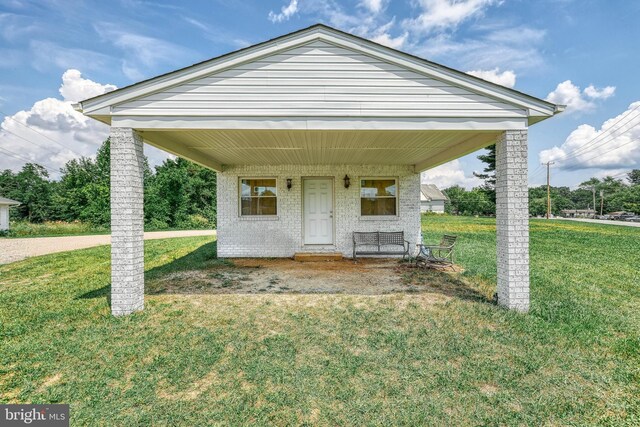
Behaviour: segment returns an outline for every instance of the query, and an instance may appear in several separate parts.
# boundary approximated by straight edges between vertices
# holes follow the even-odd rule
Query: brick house
[[[350,255],[352,231],[404,231],[407,240],[420,242],[420,172],[497,142],[498,295],[500,304],[523,311],[528,309],[527,127],[560,112],[562,107],[323,25],[314,26],[83,101],[76,106],[79,111],[111,126],[112,288],[112,311],[116,316],[142,309],[144,300],[142,164],[142,141],[218,171],[218,257],[289,257],[298,252],[337,252]]]

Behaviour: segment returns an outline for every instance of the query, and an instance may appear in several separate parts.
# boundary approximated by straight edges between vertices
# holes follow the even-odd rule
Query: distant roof
[[[421,191],[423,195],[427,200],[432,201],[445,201],[449,200],[447,196],[443,193],[433,184],[421,184]]]
[[[11,199],[0,197],[0,205],[19,205],[22,203]]]

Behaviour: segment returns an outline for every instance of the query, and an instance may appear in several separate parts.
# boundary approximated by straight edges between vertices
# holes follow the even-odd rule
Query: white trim
[[[392,218],[394,219],[398,219],[400,215],[400,205],[399,201],[400,197],[399,181],[399,177],[395,176],[365,176],[357,178],[359,182],[358,207],[358,215],[360,219],[372,220],[381,219],[383,220]],[[362,207],[361,203],[362,195],[362,180],[394,180],[396,189],[396,193],[395,198],[396,211],[395,215],[362,215]],[[376,199],[381,198],[385,198],[389,199],[393,197],[390,196],[384,196],[380,197],[376,197]]]
[[[527,119],[523,117],[505,118],[466,118],[462,117],[422,118],[373,118],[325,117],[321,118],[297,117],[258,117],[254,118],[232,117],[219,118],[211,117],[177,117],[157,116],[153,117],[113,116],[111,126],[131,128],[139,130],[205,129],[246,130],[469,130],[486,131],[523,130],[528,128]]]
[[[277,220],[279,216],[278,191],[278,178],[274,176],[238,176],[237,185],[238,207],[238,217],[242,219],[251,218],[249,219],[260,218],[266,220],[272,219],[273,220]],[[275,185],[276,193],[275,197],[267,196],[276,199],[276,215],[262,215],[258,214],[254,215],[242,215],[242,180],[266,180],[268,179],[272,179],[275,181]],[[254,196],[248,196],[252,198]]]

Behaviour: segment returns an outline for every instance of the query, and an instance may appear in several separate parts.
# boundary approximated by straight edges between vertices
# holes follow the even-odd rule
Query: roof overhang
[[[499,134],[506,130],[520,130],[563,111],[563,107],[414,56],[323,25],[315,25],[308,28],[89,99],[75,105],[76,109],[88,116],[115,127],[128,127],[140,131],[147,143],[218,171],[224,170],[224,164],[235,164],[240,155],[244,162],[259,163],[305,162],[292,154],[304,149],[307,157],[316,152],[313,162],[344,163],[349,156],[345,144],[378,135],[388,143],[387,147],[377,147],[360,143],[351,148],[365,154],[357,158],[357,163],[400,162],[414,165],[417,171],[422,171],[470,153],[495,142]],[[390,117],[335,116],[310,117],[293,115],[272,117],[267,110],[264,115],[235,117],[224,115],[180,115],[160,116],[116,114],[115,109],[123,103],[245,64],[317,40],[339,47],[356,51],[368,56],[517,107],[521,114],[514,117]],[[333,145],[331,154],[321,148],[330,140]],[[271,146],[255,147],[266,140],[274,142]],[[310,148],[307,142],[311,139],[316,141],[316,146]],[[285,143],[273,140],[272,135],[278,135]],[[229,152],[230,147],[236,148],[234,153]]]

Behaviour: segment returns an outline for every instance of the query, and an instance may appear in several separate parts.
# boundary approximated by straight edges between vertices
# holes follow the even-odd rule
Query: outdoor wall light
[[[350,186],[350,177],[348,175],[345,175],[344,179],[343,177],[344,184],[344,186],[347,190]]]
[[[291,178],[287,178],[286,180],[286,184],[287,190],[290,190],[292,187],[292,180]]]

